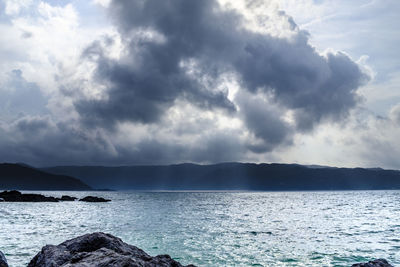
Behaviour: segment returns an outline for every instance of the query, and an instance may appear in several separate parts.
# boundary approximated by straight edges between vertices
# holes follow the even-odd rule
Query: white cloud
[[[109,6],[112,0],[92,0],[94,4],[96,4],[106,8],[107,7]]]
[[[5,0],[5,13],[8,15],[17,15],[23,10],[29,8],[29,7],[33,2],[33,0]]]
[[[10,10],[14,10],[9,22],[0,24],[1,33],[0,38],[0,86],[4,86],[9,73],[14,69],[21,70],[25,79],[38,85],[43,94],[49,98],[48,106],[57,119],[70,117],[74,115],[71,101],[64,97],[60,89],[79,84],[83,87],[83,83],[87,78],[87,66],[81,65],[80,58],[83,49],[91,42],[100,36],[113,33],[112,26],[95,28],[83,25],[77,8],[71,3],[60,6],[40,1],[9,1],[5,4],[10,5]],[[29,5],[29,13],[16,12],[17,8],[19,12]],[[104,16],[100,12],[98,16]]]

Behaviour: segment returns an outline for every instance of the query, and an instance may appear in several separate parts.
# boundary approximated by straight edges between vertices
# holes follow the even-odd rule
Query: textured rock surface
[[[181,267],[182,265],[167,255],[160,255],[155,257],[151,257],[142,250],[134,246],[126,244],[120,239],[109,234],[103,233],[92,233],[75,238],[64,242],[57,246],[51,245],[46,245],[29,263],[28,267],[54,267],[58,266],[69,267],[85,267],[83,266],[100,267],[110,266],[119,267],[134,267],[138,266],[145,267],[153,267],[157,266],[164,267]]]
[[[3,253],[0,251],[0,267],[8,267],[7,261]]]
[[[377,260],[370,261],[366,263],[361,263],[353,264],[352,267],[394,267],[390,264],[389,264],[387,260],[383,259],[375,259]]]
[[[100,197],[91,196],[87,196],[83,198],[78,201],[91,202],[108,202],[112,200],[102,198]]]

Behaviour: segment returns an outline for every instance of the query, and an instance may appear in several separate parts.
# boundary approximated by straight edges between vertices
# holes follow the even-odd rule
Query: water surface
[[[57,196],[64,194],[79,197],[87,195],[97,195],[112,199],[109,203],[64,202],[56,203],[0,203],[0,250],[4,252],[11,266],[25,266],[44,244],[57,244],[79,235],[96,231],[108,232],[121,238],[126,242],[141,248],[151,255],[168,254],[185,265],[191,263],[201,266],[349,266],[353,263],[381,257],[385,258],[395,265],[400,263],[400,191],[287,192],[58,192],[40,192],[46,195]]]

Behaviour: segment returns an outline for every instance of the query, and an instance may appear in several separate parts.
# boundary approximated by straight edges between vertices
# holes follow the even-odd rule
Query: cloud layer
[[[13,72],[14,82],[19,79],[44,102],[34,101],[45,108],[42,113],[30,111],[16,117],[2,126],[0,133],[4,138],[1,146],[16,153],[0,154],[0,160],[23,161],[39,165],[70,164],[163,164],[190,161],[195,162],[246,161],[274,160],[278,152],[296,145],[297,137],[310,135],[321,126],[342,123],[361,102],[358,91],[370,78],[345,52],[328,51],[320,54],[309,42],[309,33],[300,29],[290,16],[279,10],[257,27],[248,23],[247,11],[226,6],[215,0],[194,1],[188,0],[142,0],[124,1],[116,0],[105,6],[111,24],[111,30],[80,41],[78,46],[69,49],[68,58],[62,58],[62,50],[53,58],[55,69],[50,89],[39,89],[43,82],[29,83],[24,78],[29,69],[21,67],[22,71]],[[41,3],[43,18],[63,25],[62,7],[53,8]],[[76,16],[72,6],[68,5],[69,23],[73,25],[73,30],[84,33],[76,22],[70,22]],[[29,34],[20,35],[25,39],[33,39],[44,30],[31,27]],[[265,24],[282,25],[282,35],[271,31]],[[63,153],[53,152],[52,147],[60,147]],[[70,37],[81,35],[71,32]],[[16,9],[13,14],[21,11]]]
[[[123,53],[119,59],[108,58],[100,42],[96,42],[86,49],[83,56],[95,60],[96,64],[95,76],[98,82],[106,86],[103,98],[79,100],[75,103],[77,110],[88,124],[111,128],[119,122],[145,123],[157,123],[177,99],[183,99],[204,110],[222,109],[226,111],[228,116],[236,116],[235,112],[243,114],[242,118],[249,131],[264,142],[265,149],[254,148],[255,151],[265,152],[282,143],[290,131],[309,131],[325,120],[332,121],[339,121],[346,117],[351,109],[355,107],[359,100],[356,90],[369,79],[361,70],[359,66],[343,53],[329,53],[321,56],[308,42],[308,33],[299,30],[290,18],[281,12],[281,18],[289,21],[291,30],[295,34],[290,38],[280,38],[248,29],[244,27],[244,17],[233,10],[223,9],[218,2],[211,0],[201,1],[149,1],[113,1],[109,7],[109,11],[122,39]],[[229,99],[227,90],[222,90],[230,84],[223,84],[222,77],[229,74],[240,85],[238,90],[268,96],[269,101],[254,101],[250,106],[247,100],[239,98],[245,94],[239,94],[236,100]],[[292,111],[293,125],[288,125],[278,113]],[[280,111],[271,113],[268,105],[280,105]]]

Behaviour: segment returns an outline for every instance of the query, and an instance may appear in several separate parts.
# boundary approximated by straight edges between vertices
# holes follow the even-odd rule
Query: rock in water
[[[375,259],[375,260],[367,262],[368,263],[361,263],[353,264],[352,267],[395,267],[390,264],[389,264],[387,260],[383,259]]]
[[[91,196],[87,196],[83,198],[78,201],[91,202],[108,202],[112,200],[102,198],[100,197]]]
[[[184,267],[180,263],[174,260],[168,255],[161,255],[152,257],[139,248],[125,243],[120,239],[109,234],[99,232],[85,235],[63,242],[57,246],[51,245],[45,245],[42,249],[30,262],[28,267],[54,267],[58,266],[79,267],[85,266],[98,267],[108,266],[121,267],[154,267],[158,266],[163,267]],[[187,265],[193,267],[194,265]]]
[[[8,264],[6,259],[3,253],[0,251],[0,267],[8,267]]]
[[[14,190],[10,191],[4,191],[0,193],[0,197],[5,201],[10,202],[59,202],[57,201],[59,200],[54,197],[47,197],[43,195],[39,194],[22,194],[21,192]]]

